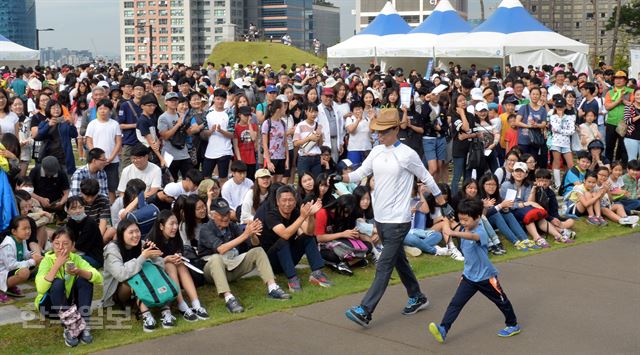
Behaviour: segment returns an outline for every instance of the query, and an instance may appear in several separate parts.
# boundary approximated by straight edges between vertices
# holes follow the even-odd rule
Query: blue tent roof
[[[471,31],[474,32],[495,32],[507,34],[511,33],[533,31],[552,31],[530,15],[526,9],[519,4],[521,6],[503,6],[505,2],[504,0],[503,3],[496,10],[489,19]],[[509,3],[513,4],[513,1],[508,1]]]
[[[1,35],[0,36],[0,42],[6,41],[9,42],[11,41],[5,37]]]
[[[427,33],[439,35],[449,33],[461,33],[470,32],[472,28],[452,7],[448,6],[444,11],[440,11],[437,6],[430,16],[417,27],[409,33]]]
[[[389,1],[382,10],[380,14],[365,28],[357,35],[365,34],[382,36],[396,34],[404,34],[409,33],[412,29],[394,9]]]

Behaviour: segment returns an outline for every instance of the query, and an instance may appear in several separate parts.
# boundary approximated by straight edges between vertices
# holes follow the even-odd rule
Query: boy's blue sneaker
[[[497,335],[501,337],[510,337],[518,334],[522,331],[519,325],[514,325],[516,326],[508,326],[502,329],[497,332]]]
[[[429,330],[430,332],[439,343],[443,343],[445,341],[446,337],[446,333],[445,329],[441,326],[433,322],[432,321],[429,325]]]
[[[369,312],[368,312],[361,306],[355,306],[348,309],[345,313],[346,317],[350,320],[361,326],[366,328],[371,320],[371,316]]]
[[[426,296],[422,294],[418,295],[419,296],[409,298],[407,304],[401,313],[404,315],[412,315],[428,307],[429,302]]]

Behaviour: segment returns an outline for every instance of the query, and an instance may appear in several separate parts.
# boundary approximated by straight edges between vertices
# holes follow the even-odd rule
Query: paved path
[[[400,311],[407,299],[402,286],[390,287],[377,310],[370,328],[363,329],[345,319],[343,310],[361,299],[362,294],[348,296],[287,311],[272,314],[114,349],[104,354],[140,353],[167,354],[185,353],[197,354],[359,354],[497,354],[640,354],[640,234],[560,250],[498,264],[504,289],[513,303],[523,331],[520,335],[505,340],[494,335],[503,324],[503,317],[496,307],[479,293],[471,300],[454,325],[444,345],[438,344],[427,331],[427,322],[440,320],[457,286],[459,274],[448,274],[422,280],[421,284],[432,302],[428,309],[410,317],[401,316]]]

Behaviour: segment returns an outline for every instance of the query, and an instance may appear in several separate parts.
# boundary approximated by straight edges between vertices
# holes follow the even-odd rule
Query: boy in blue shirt
[[[460,245],[465,258],[463,274],[459,286],[444,315],[440,325],[433,322],[429,324],[429,330],[439,343],[443,343],[452,325],[462,309],[475,293],[479,291],[496,305],[505,316],[506,327],[498,331],[497,335],[501,337],[508,337],[518,334],[521,330],[510,302],[497,279],[498,272],[489,260],[488,253],[488,237],[480,222],[483,211],[483,204],[481,200],[475,199],[465,199],[459,203],[457,213],[460,222],[449,235],[461,238]],[[458,226],[462,226],[458,232]]]
[[[575,186],[583,183],[585,179],[585,174],[591,164],[592,160],[590,153],[585,151],[580,151],[576,153],[577,165],[571,168],[566,172],[562,182],[562,186],[559,186],[559,193],[566,200]]]

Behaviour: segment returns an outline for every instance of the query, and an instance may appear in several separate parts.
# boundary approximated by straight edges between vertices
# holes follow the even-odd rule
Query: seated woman
[[[104,247],[104,278],[102,306],[107,307],[115,305],[126,307],[130,305],[131,299],[135,297],[127,281],[141,271],[145,261],[149,260],[159,266],[164,267],[163,253],[151,242],[142,243],[140,230],[134,222],[127,220],[122,220],[118,225],[115,239]],[[136,299],[136,304],[142,315],[144,332],[152,332],[156,327],[156,321],[147,306]],[[162,328],[170,328],[175,326],[175,318],[171,313],[170,305],[164,305],[162,309]]]
[[[340,273],[352,276],[353,272],[350,267],[356,265],[365,266],[368,264],[365,257],[372,251],[373,246],[370,242],[366,241],[367,237],[356,228],[356,222],[357,218],[356,209],[356,198],[350,194],[341,196],[335,201],[324,207],[317,212],[315,216],[315,235],[319,244],[320,252],[326,264]]]
[[[178,293],[177,300],[177,305],[185,320],[192,322],[199,319],[204,320],[208,319],[209,315],[200,303],[197,293],[195,285],[187,267],[185,265],[182,260],[183,243],[181,238],[178,234],[178,222],[176,217],[171,210],[163,210],[159,214],[151,231],[146,239],[153,243],[162,251],[164,258],[164,268],[168,275],[179,285],[185,290],[192,304],[191,309],[187,304],[184,299],[181,292]]]
[[[176,208],[179,204],[177,199],[173,209],[174,215],[178,218],[179,226],[179,232],[184,246],[198,247],[198,238],[200,229],[204,223],[208,222],[206,201],[197,195],[191,195],[184,197],[184,201],[179,210]]]
[[[27,241],[31,235],[31,227],[29,217],[21,216],[17,216],[12,219],[8,228],[10,234],[5,236],[3,241],[0,244],[0,304],[9,301],[8,295],[16,297],[21,297],[22,293],[18,285],[26,282],[44,257],[39,253],[30,253],[27,246]]]
[[[314,189],[318,190],[318,199],[322,200],[322,205],[327,205],[335,200],[334,194],[335,190],[335,186],[332,182],[332,180],[327,173],[321,173],[316,177]]]
[[[298,196],[298,201],[307,201],[318,198],[319,193],[318,188],[315,184],[314,176],[309,172],[303,172],[300,176],[298,182],[297,190]]]
[[[51,241],[54,250],[46,253],[40,264],[35,280],[36,290],[38,294],[35,300],[35,306],[44,315],[48,317],[57,317],[71,306],[75,305],[88,326],[91,315],[91,305],[94,285],[101,283],[103,279],[102,274],[77,254],[73,252],[75,241],[73,234],[65,227],[61,227],[52,234]],[[63,335],[66,346],[73,347],[81,341],[86,344],[90,343],[94,340],[87,326],[78,336],[74,337],[71,330],[65,328]]]
[[[356,187],[358,186],[356,182],[346,182],[340,181],[334,183],[335,190],[334,197],[336,197],[347,194],[351,194]],[[337,168],[337,175],[341,176],[346,173],[347,174],[353,171],[353,163],[348,159],[343,159],[338,163]]]
[[[246,193],[242,205],[241,212],[240,223],[245,224],[250,223],[254,218],[256,211],[261,203],[267,198],[271,184],[271,172],[267,169],[258,169],[255,174],[255,182],[251,190]]]
[[[455,220],[455,213],[450,204],[451,189],[447,184],[441,183],[438,186],[445,200],[446,204],[441,206],[437,206],[434,196],[429,192],[425,199],[427,203],[429,218],[432,224],[425,227],[441,233],[446,247],[434,246],[436,256],[448,256],[457,261],[464,261],[464,257],[460,251],[455,245],[453,240],[449,235],[452,229],[452,226],[457,224]]]
[[[353,192],[354,197],[356,198],[356,214],[357,218],[356,223],[356,227],[360,233],[366,236],[365,240],[373,244],[374,247],[372,251],[373,255],[373,261],[376,263],[382,250],[382,244],[379,238],[375,224],[371,199],[371,194],[369,188],[366,186],[358,186]]]
[[[85,213],[84,200],[79,196],[72,196],[66,201],[65,210],[69,217],[67,224],[68,229],[72,232],[75,238],[75,252],[95,268],[101,268],[103,265],[103,242],[98,225],[95,219]]]
[[[419,184],[417,189],[417,193],[412,205],[413,223],[412,227],[404,240],[405,252],[410,255],[417,256],[424,252],[432,255],[436,255],[438,248],[442,249],[438,245],[442,239],[442,233],[426,227],[431,224],[428,215],[430,211],[424,194],[429,192],[425,185]]]

